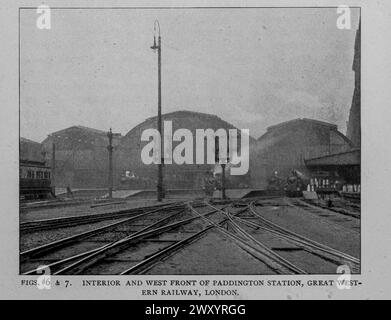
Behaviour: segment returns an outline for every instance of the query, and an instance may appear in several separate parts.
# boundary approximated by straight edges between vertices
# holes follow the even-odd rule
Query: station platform
[[[279,191],[273,191],[262,189],[226,189],[226,197],[229,199],[237,199],[250,198],[266,196],[279,196],[284,194]],[[213,198],[220,199],[221,197],[221,190],[215,190],[213,194]]]

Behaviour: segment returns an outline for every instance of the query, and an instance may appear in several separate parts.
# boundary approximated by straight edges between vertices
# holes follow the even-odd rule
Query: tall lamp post
[[[154,27],[154,42],[152,47],[151,45],[151,49],[158,53],[158,107],[157,128],[161,138],[162,135],[162,126],[161,103],[161,45],[160,26],[158,20],[155,20]],[[160,152],[161,160],[158,166],[157,189],[157,200],[160,202],[164,196],[163,195],[163,167],[164,161],[162,143],[162,138],[160,141]],[[156,44],[156,27],[158,27],[158,41]]]
[[[224,163],[224,162],[220,164],[222,169],[221,184],[221,197],[224,201],[226,198],[226,171],[225,173],[226,168],[226,164],[228,164],[229,160],[229,141],[227,141],[227,154],[224,156],[225,158],[226,163]],[[215,137],[215,161],[216,163],[220,163],[220,159],[219,142],[219,138],[217,137]]]
[[[107,135],[109,141],[109,145],[107,147],[109,154],[108,183],[108,194],[110,199],[112,198],[113,186],[113,149],[114,151],[113,142],[113,138],[115,138],[121,136],[121,134],[119,133],[113,133],[111,127]]]
[[[55,198],[55,169],[56,171],[55,164],[55,147],[54,138],[53,136],[52,149],[51,166],[51,172],[52,190],[53,195]]]
[[[109,132],[107,134],[109,140],[109,144],[107,147],[109,154],[109,166],[108,185],[108,196],[111,200],[112,199],[113,183],[113,163],[112,159],[113,151],[113,147],[112,143],[113,137],[112,129],[110,128]]]

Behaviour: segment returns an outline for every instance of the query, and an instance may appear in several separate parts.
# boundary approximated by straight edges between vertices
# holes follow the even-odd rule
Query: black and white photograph
[[[391,279],[390,151],[387,138],[391,136],[390,48],[391,4],[386,1],[346,0],[194,0],[131,0],[14,0],[1,7],[0,111],[2,143],[0,147],[0,300],[138,300],[133,307],[125,305],[133,318],[197,316],[247,316],[263,308],[255,300],[361,300],[390,299]],[[44,305],[23,309],[47,310]],[[113,310],[101,304],[96,310]],[[57,310],[75,310],[64,305]]]
[[[44,273],[56,275],[313,275],[361,274],[361,23],[361,7],[328,7],[185,8],[53,7],[42,5],[37,8],[19,8],[19,275],[34,276]]]

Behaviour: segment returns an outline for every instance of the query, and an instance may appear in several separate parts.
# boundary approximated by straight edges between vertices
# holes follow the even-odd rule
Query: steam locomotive
[[[267,183],[267,190],[272,191],[284,191],[287,196],[295,197],[296,196],[301,196],[302,191],[306,190],[308,184],[310,179],[302,173],[297,170],[292,170],[287,177],[282,177],[278,175],[278,172],[274,172],[274,174],[268,178]]]

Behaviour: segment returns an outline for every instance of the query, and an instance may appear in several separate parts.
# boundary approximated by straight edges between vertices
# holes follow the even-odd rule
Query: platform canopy
[[[360,149],[354,149],[347,152],[338,153],[324,156],[305,160],[306,167],[337,166],[360,166],[361,160],[361,154]]]

